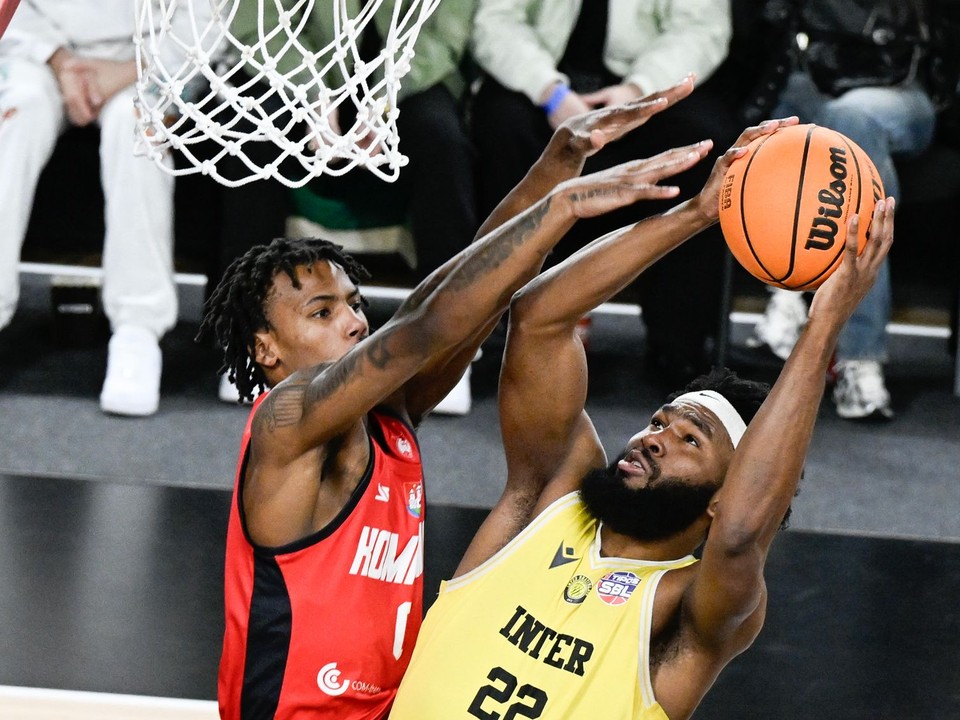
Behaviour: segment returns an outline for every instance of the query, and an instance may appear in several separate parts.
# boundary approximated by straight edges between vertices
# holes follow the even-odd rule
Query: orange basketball
[[[860,216],[861,237],[858,249],[862,251],[875,203],[884,197],[883,186],[874,164],[862,149],[847,137],[829,128],[809,124],[788,127],[749,143],[746,153],[732,164],[724,178],[721,190],[719,216],[722,232],[733,255],[748,272],[769,285],[795,290],[813,290],[836,270],[842,259],[848,220],[854,213]]]

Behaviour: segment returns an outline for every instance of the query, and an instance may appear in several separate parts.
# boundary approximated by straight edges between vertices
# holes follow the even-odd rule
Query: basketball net
[[[203,173],[232,188],[259,179],[275,179],[290,187],[299,187],[321,174],[341,175],[360,165],[387,181],[395,181],[408,159],[399,152],[397,96],[402,78],[409,71],[416,37],[440,0],[368,0],[351,17],[347,0],[315,0],[332,4],[334,40],[319,50],[309,51],[298,39],[309,21],[314,0],[139,0],[136,45],[138,72],[136,105],[138,115],[137,152],[153,159],[164,170],[175,175]],[[361,59],[359,45],[361,36],[383,2],[394,2],[389,30],[376,57]],[[257,3],[257,40],[252,44],[242,42],[230,32],[240,3]],[[276,148],[269,163],[259,163],[248,156],[252,143],[272,143]],[[241,160],[230,165],[246,168],[239,176],[224,177],[219,164],[228,156]],[[264,5],[280,13],[276,27],[264,27]],[[278,70],[278,58],[290,62],[291,56],[298,63],[294,69]],[[183,159],[174,164],[163,159],[171,148]],[[349,127],[336,127],[344,117],[353,120]]]

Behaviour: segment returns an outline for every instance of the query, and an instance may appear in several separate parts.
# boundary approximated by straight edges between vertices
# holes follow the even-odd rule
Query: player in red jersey
[[[225,368],[243,397],[252,398],[255,387],[272,389],[254,405],[241,449],[227,542],[225,638],[219,678],[220,713],[227,720],[325,718],[380,718],[388,712],[420,626],[422,594],[422,470],[413,428],[453,387],[520,287],[537,273],[550,250],[577,219],[598,215],[640,200],[674,197],[679,190],[655,183],[692,166],[710,150],[707,142],[579,178],[585,158],[689,94],[694,82],[688,77],[676,86],[639,102],[580,115],[561,126],[537,163],[480,229],[477,240],[420,284],[386,325],[370,335],[358,283],[365,273],[357,263],[325,240],[280,240],[252,249],[232,263],[210,298],[200,334],[212,333],[224,350]]]

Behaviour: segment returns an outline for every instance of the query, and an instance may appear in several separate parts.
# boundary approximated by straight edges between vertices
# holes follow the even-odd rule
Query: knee
[[[8,135],[13,132],[25,142],[33,143],[42,142],[52,146],[58,136],[61,124],[62,110],[58,96],[53,96],[41,85],[18,84],[6,84],[0,90],[0,128]]]
[[[110,137],[130,139],[136,127],[136,116],[133,102],[135,94],[134,88],[131,86],[119,92],[107,101],[100,112],[99,121],[102,133]]]
[[[873,113],[864,105],[852,102],[836,102],[827,104],[823,109],[819,124],[826,126],[848,136],[856,141],[860,142],[859,138],[875,136],[882,132],[882,126],[877,120]]]

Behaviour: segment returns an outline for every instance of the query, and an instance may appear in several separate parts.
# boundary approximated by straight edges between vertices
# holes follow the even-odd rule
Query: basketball
[[[862,251],[875,203],[884,197],[882,182],[872,161],[858,145],[842,134],[822,126],[806,124],[787,127],[753,141],[747,147],[747,152],[733,163],[723,179],[720,196],[719,220],[724,238],[734,257],[751,274],[768,285],[795,290],[814,290],[835,271],[842,259],[848,222],[853,213],[859,215],[861,231],[858,251]]]

